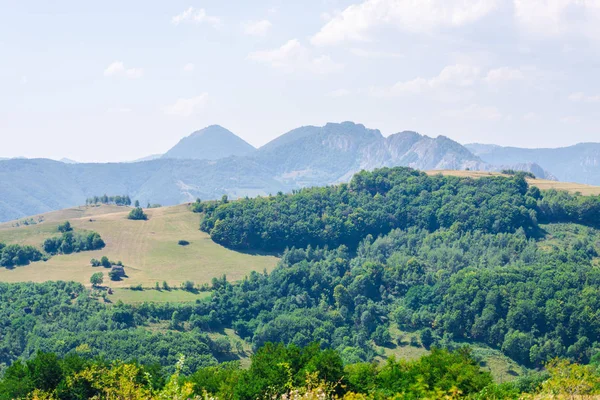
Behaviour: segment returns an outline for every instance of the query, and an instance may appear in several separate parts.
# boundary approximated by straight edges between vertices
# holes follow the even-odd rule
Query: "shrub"
[[[185,240],[179,240],[178,243],[178,245],[182,246],[186,246],[190,244],[189,241]]]
[[[109,257],[103,256],[100,261],[101,265],[106,268],[110,268],[112,265],[112,264],[108,258]]]
[[[137,284],[139,285],[132,285],[130,286],[130,290],[137,291],[143,291],[143,289],[142,284]]]
[[[71,226],[69,220],[58,226],[58,231],[62,233],[68,232],[73,230]]]
[[[182,290],[189,291],[191,292],[195,290],[195,286],[193,281],[188,280],[181,284],[181,286]]]
[[[133,209],[132,209],[128,216],[128,219],[133,220],[146,220],[148,219],[147,215],[143,212],[142,208],[138,207]]]

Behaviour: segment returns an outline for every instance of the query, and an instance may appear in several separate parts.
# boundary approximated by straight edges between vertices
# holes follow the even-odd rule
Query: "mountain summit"
[[[256,151],[254,147],[230,131],[218,125],[212,125],[195,132],[184,138],[176,145],[164,154],[161,158],[182,159],[194,159],[215,160],[232,156],[244,156]]]

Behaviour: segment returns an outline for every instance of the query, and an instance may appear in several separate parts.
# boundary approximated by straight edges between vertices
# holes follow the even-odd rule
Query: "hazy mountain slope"
[[[487,165],[461,145],[443,136],[432,138],[413,132],[402,132],[385,138],[378,130],[367,129],[364,125],[347,122],[338,124],[330,123],[322,127],[309,126],[296,129],[285,134],[259,149],[256,156],[259,161],[271,167],[276,172],[276,179],[291,185],[300,186],[328,184],[348,180],[355,173],[363,169],[369,170],[386,166],[408,166],[420,169],[490,169]]]
[[[176,145],[164,154],[161,158],[196,159],[215,160],[231,156],[240,156],[247,155],[256,150],[253,146],[249,144],[228,130],[218,125],[213,125],[195,132],[184,138]]]
[[[383,142],[384,138],[378,130],[369,130],[362,125],[349,122],[338,124],[329,123],[322,127],[309,126],[290,131],[259,149],[255,155],[255,159],[273,171],[277,180],[296,186],[320,185],[336,182],[342,178],[348,171],[359,170],[363,152],[370,146]]]
[[[521,163],[537,163],[544,169],[550,172],[560,180],[597,185],[600,184],[600,143],[582,143],[573,146],[551,149],[552,148],[532,149],[479,144],[469,144],[465,146],[485,161],[491,164],[505,165]]]
[[[218,161],[165,159],[135,163],[88,164],[66,164],[46,159],[16,160],[0,161],[0,222],[64,208],[84,204],[87,197],[105,194],[128,194],[134,199],[140,200],[144,204],[148,202],[170,205],[191,201],[198,197],[209,199],[219,198],[224,194],[234,197],[262,195],[287,189],[272,178],[272,174],[252,160],[240,158],[231,158]]]
[[[149,161],[161,158],[163,157],[163,154],[154,154],[147,156],[137,159],[128,162],[136,162]]]

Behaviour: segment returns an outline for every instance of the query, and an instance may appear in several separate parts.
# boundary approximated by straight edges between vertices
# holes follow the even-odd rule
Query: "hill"
[[[100,271],[105,273],[105,281],[112,287],[126,287],[139,284],[152,288],[156,282],[166,281],[173,286],[188,280],[198,283],[209,283],[213,277],[219,277],[225,274],[232,280],[240,279],[253,270],[272,269],[278,260],[274,257],[239,253],[215,244],[208,235],[198,230],[199,217],[191,213],[185,205],[144,210],[149,216],[149,221],[133,221],[126,218],[130,208],[104,205],[96,207],[79,207],[40,215],[33,218],[36,224],[16,226],[15,222],[0,224],[0,242],[7,244],[26,244],[40,247],[46,238],[57,236],[57,226],[67,219],[76,231],[85,230],[98,232],[107,245],[101,250],[54,256],[46,262],[42,261],[10,270],[0,268],[0,282],[43,282],[49,280],[72,280],[88,285],[91,274]],[[128,278],[118,282],[111,282],[106,276],[106,271],[101,267],[94,268],[90,266],[90,258],[99,259],[103,256],[124,263]],[[186,246],[177,245],[181,239],[191,242]]]
[[[487,163],[498,165],[500,164],[535,163],[554,175],[560,180],[595,185],[600,185],[600,143],[581,143],[573,146],[558,148],[541,148],[533,149],[481,144],[469,144],[465,145],[472,153],[478,156]]]
[[[166,205],[173,205],[193,201],[197,198],[210,199],[219,198],[223,195],[237,197],[263,195],[286,189],[283,185],[272,178],[270,173],[263,166],[248,158],[227,158],[220,161],[165,159],[131,163],[83,164],[67,164],[45,159],[14,159],[0,162],[0,222],[85,204],[87,198],[97,195],[129,194],[131,198],[144,204],[148,202]]]
[[[555,180],[539,179],[532,179],[528,178],[527,181],[530,185],[537,187],[542,190],[548,190],[552,189],[556,190],[565,191],[572,193],[579,193],[586,196],[593,195],[597,196],[600,195],[600,186],[596,186],[577,183],[556,181]],[[448,176],[465,177],[477,178],[495,176],[503,176],[507,177],[510,175],[506,175],[499,172],[475,171],[455,170],[430,170],[425,172],[429,175],[435,175],[440,174]]]
[[[169,205],[193,201],[198,197],[202,199],[220,199],[224,194],[232,198],[261,196],[311,186],[320,186],[349,181],[352,175],[359,171],[384,167],[407,166],[423,170],[440,169],[498,171],[505,169],[532,171],[538,177],[552,180],[554,177],[538,165],[530,162],[495,165],[486,162],[455,141],[443,136],[433,138],[408,131],[397,133],[385,138],[380,131],[350,122],[327,124],[323,127],[307,126],[290,131],[257,150],[224,128],[217,126],[208,127],[189,136],[160,158],[136,162],[99,164],[95,163],[68,164],[44,159],[15,159],[0,161],[0,222],[83,204],[87,198],[94,196],[124,194],[144,204],[148,202]]]
[[[162,158],[194,159],[215,160],[225,158],[231,156],[242,156],[250,154],[257,149],[228,130],[218,125],[213,125],[195,132],[184,138],[176,145],[165,153]]]

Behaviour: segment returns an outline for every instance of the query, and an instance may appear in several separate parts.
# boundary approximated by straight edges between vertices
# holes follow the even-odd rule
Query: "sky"
[[[257,147],[296,127],[351,120],[379,130],[386,135],[409,129],[434,137],[442,134],[462,143],[477,142],[526,147],[555,147],[600,140],[600,0],[389,0],[117,1],[24,1],[0,0],[0,157],[68,158],[83,162],[106,162],[130,160],[166,151],[186,135],[211,124],[220,124]]]

